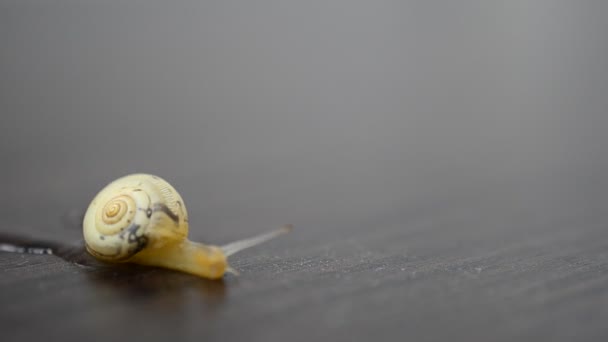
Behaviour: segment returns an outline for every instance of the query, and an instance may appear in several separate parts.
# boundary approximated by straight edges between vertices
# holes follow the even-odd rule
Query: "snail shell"
[[[143,249],[150,246],[160,247],[164,244],[175,241],[187,239],[188,231],[188,220],[187,211],[181,196],[169,183],[159,177],[146,174],[134,174],[115,180],[98,193],[91,203],[85,215],[83,225],[83,232],[88,252],[99,259],[112,262],[122,262],[127,261]]]

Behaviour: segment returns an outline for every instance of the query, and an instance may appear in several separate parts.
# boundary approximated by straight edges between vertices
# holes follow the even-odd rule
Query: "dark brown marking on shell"
[[[126,234],[127,236],[127,242],[130,244],[127,258],[132,256],[140,251],[145,248],[148,242],[148,238],[144,234],[138,235],[138,230],[139,232],[141,226],[137,224],[132,224],[126,231],[120,234],[120,238],[123,239]]]
[[[127,260],[147,246],[148,238],[140,230],[141,225],[133,224],[121,232],[118,237],[124,241],[126,239],[128,244],[126,252],[124,256],[119,257],[123,252],[123,243],[114,243],[115,252],[108,254],[101,253],[95,250],[85,243],[86,248],[89,252],[91,254],[102,259],[114,262],[122,262]],[[142,235],[138,235],[139,232]]]
[[[170,210],[165,204],[161,203],[157,203],[153,205],[153,211],[156,212],[162,212],[166,214],[175,224],[179,224],[179,215],[177,215]]]
[[[138,208],[137,210],[145,212],[147,217],[150,218],[153,212],[151,208]]]

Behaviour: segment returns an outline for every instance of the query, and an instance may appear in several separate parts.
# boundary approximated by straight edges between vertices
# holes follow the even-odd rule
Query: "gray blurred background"
[[[298,225],[300,238],[312,243],[351,236],[358,231],[373,231],[378,224],[405,224],[421,212],[431,216],[456,206],[472,216],[493,210],[504,213],[502,225],[480,225],[460,237],[493,229],[516,229],[506,222],[514,215],[531,215],[541,220],[556,218],[574,203],[581,216],[606,210],[607,199],[608,143],[608,27],[606,3],[573,1],[436,2],[422,1],[172,1],[69,1],[3,0],[0,5],[0,149],[3,195],[0,199],[0,214],[14,226],[4,229],[64,230],[63,214],[83,210],[97,190],[113,179],[131,172],[155,173],[169,180],[181,191],[191,213],[194,234],[224,241],[286,222]]]

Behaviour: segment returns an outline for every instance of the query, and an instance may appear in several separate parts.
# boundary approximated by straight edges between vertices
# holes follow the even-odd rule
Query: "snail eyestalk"
[[[253,247],[275,238],[281,235],[289,232],[293,229],[293,225],[289,224],[290,225],[285,225],[279,229],[262,234],[254,237],[233,242],[226,245],[220,247],[226,257],[230,256],[243,250],[248,248]]]

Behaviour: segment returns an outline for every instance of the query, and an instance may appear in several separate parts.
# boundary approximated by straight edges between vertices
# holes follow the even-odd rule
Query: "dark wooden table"
[[[408,3],[303,3],[299,5],[174,3],[166,4],[21,1],[4,1],[0,6],[0,149],[2,192],[0,199],[0,242],[75,246],[68,257],[0,252],[0,341],[48,340],[69,341],[108,340],[187,341],[351,341],[355,340],[438,341],[605,341],[608,337],[608,63],[606,7],[582,3],[558,5],[551,1],[495,5]],[[292,222],[293,233],[231,257],[230,262],[241,274],[214,281],[151,267],[99,265],[82,251],[80,219],[92,196],[109,181],[132,172],[148,172],[167,178],[182,194],[190,213],[191,239],[220,245]]]

